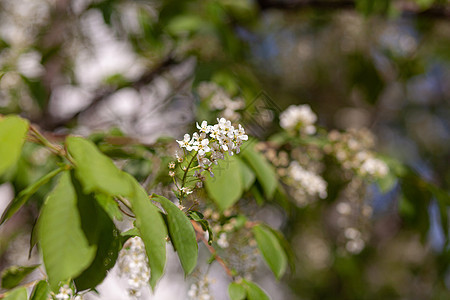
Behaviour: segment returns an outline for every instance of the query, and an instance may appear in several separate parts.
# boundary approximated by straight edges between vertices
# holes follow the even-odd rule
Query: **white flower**
[[[204,121],[201,123],[201,127],[198,123],[196,123],[196,127],[198,128],[200,132],[209,133],[211,129],[211,125],[210,127],[207,123],[207,121]]]
[[[184,194],[188,195],[192,193],[193,192],[190,188],[186,187],[182,187],[184,188],[181,188],[181,190]]]
[[[229,247],[229,243],[227,239],[226,233],[221,233],[218,240],[217,239],[217,243],[221,248],[225,248]]]
[[[133,237],[128,240],[119,254],[118,264],[120,275],[126,277],[129,288],[129,293],[132,295],[138,295],[141,288],[147,284],[150,277],[150,269],[149,271],[147,256],[146,256],[144,243],[140,237]]]
[[[211,150],[209,146],[209,141],[208,139],[204,139],[200,141],[202,142],[194,142],[193,147],[194,150],[198,151],[198,154],[201,156],[206,155],[204,154],[211,151]]]
[[[190,135],[185,133],[184,138],[182,141],[177,140],[177,142],[181,148],[186,148],[186,150],[190,151],[194,148],[191,146],[193,142],[194,141],[190,139]]]
[[[187,294],[188,294],[189,299],[196,300],[208,300],[212,299],[209,290],[209,283],[210,285],[208,278],[205,276],[196,283],[192,284]]]
[[[327,184],[323,178],[318,175],[306,170],[299,165],[297,161],[292,161],[289,167],[289,174],[294,181],[298,184],[300,189],[306,194],[312,196],[317,195],[322,199],[327,197]]]
[[[242,124],[239,124],[237,129],[234,134],[235,134],[236,138],[242,141],[246,141],[248,140],[248,136],[245,134],[245,130],[244,129],[241,125]]]
[[[382,161],[378,159],[374,158],[367,158],[363,163],[359,169],[361,174],[364,175],[369,175],[378,177],[382,177],[387,175],[389,171],[389,169],[387,165]]]
[[[296,106],[294,105],[289,106],[280,116],[280,126],[285,129],[290,130],[297,130],[301,133],[305,133],[309,135],[314,134],[316,131],[314,124],[317,120],[317,115],[311,110],[310,106],[305,104]]]
[[[66,299],[70,299],[72,295],[72,291],[69,287],[68,285],[63,285],[65,286],[60,287],[59,292],[55,297],[59,300]]]

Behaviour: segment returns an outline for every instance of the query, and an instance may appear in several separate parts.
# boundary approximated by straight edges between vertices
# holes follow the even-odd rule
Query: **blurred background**
[[[319,117],[318,124],[327,129],[369,128],[376,137],[375,149],[409,166],[423,179],[435,184],[448,193],[450,186],[450,6],[446,0],[329,0],[193,0],[189,1],[73,0],[0,0],[0,114],[15,113],[29,119],[55,139],[70,132],[84,135],[117,130],[147,145],[164,136],[179,138],[207,111],[196,90],[203,81],[218,83],[227,93],[249,105],[263,93],[282,110],[292,104],[309,104]],[[444,215],[434,195],[410,192],[412,206],[399,205],[399,184],[394,181],[387,193],[372,185],[364,187],[364,194],[371,200],[373,212],[368,220],[370,236],[364,251],[355,254],[343,253],[332,235],[335,217],[329,210],[337,204],[332,200],[317,206],[298,209],[281,228],[293,245],[297,260],[297,269],[282,279],[282,287],[291,299],[450,299],[450,286],[447,209],[444,204]],[[32,210],[1,229],[0,268],[27,261],[28,241],[20,239],[22,231],[33,226]],[[16,190],[39,178],[41,170],[0,186],[2,211]],[[30,150],[30,160],[24,163],[36,165],[36,171],[45,168],[46,152]],[[279,129],[278,123],[274,121],[267,133]],[[450,204],[447,193],[441,194],[445,204]],[[352,197],[350,192],[339,197]],[[21,250],[26,256],[17,257]]]

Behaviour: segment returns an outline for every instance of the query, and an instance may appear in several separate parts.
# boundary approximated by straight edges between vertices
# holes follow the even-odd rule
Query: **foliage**
[[[51,13],[20,23],[24,26],[22,40],[0,36],[0,114],[0,180],[14,188],[14,197],[1,216],[0,225],[6,227],[24,217],[30,224],[30,255],[35,248],[43,260],[39,265],[13,266],[2,272],[3,299],[27,299],[25,287],[33,287],[29,300],[75,298],[96,290],[116,265],[130,276],[128,293],[138,297],[142,285],[149,283],[153,291],[164,276],[168,249],[175,250],[187,281],[197,278],[204,264],[218,264],[228,276],[229,299],[269,299],[270,291],[256,283],[270,269],[271,279],[301,297],[352,299],[406,298],[417,295],[404,289],[412,278],[434,288],[417,297],[448,298],[449,244],[448,211],[450,204],[446,145],[438,138],[445,129],[445,110],[433,105],[449,94],[444,89],[424,108],[420,95],[414,95],[414,81],[426,80],[427,86],[446,86],[429,79],[442,69],[433,66],[449,60],[446,34],[448,11],[445,1],[370,1],[181,1],[86,1],[85,5],[54,6],[42,0]],[[97,79],[76,69],[88,55],[80,49],[101,47],[88,33],[91,17],[101,15],[103,30],[124,44],[132,57],[144,67],[133,73],[130,65]],[[392,155],[380,155],[372,132],[343,125],[365,113],[372,115],[362,124],[374,128],[384,116],[398,115],[377,128],[393,124],[416,142],[413,150],[403,148]],[[196,129],[179,140],[162,136],[164,126],[183,118],[175,114],[166,119],[143,114],[162,103],[168,109],[179,95],[190,94],[196,115],[182,125],[183,133]],[[160,86],[171,92],[154,92],[163,101],[151,104],[151,109],[140,102],[130,115],[111,116],[105,129],[99,121],[120,93],[134,93],[145,99]],[[195,281],[187,295],[194,299],[209,293],[209,284],[207,279]],[[76,110],[65,112],[67,90],[88,101]],[[399,93],[414,104],[386,104],[389,95]],[[321,100],[311,104],[318,117],[308,104],[292,105],[282,112],[279,107],[313,98]],[[403,161],[403,151],[416,153],[426,161]],[[429,250],[430,237],[439,232],[443,245]],[[39,281],[29,283],[26,278],[38,268],[43,272]],[[159,125],[144,133],[143,119],[150,119]],[[443,130],[431,130],[416,124],[442,124]],[[423,165],[432,165],[433,179],[422,171]],[[349,111],[332,119],[333,112],[346,106]],[[198,258],[202,249],[212,255],[206,262]],[[100,132],[82,131],[87,127],[100,128]],[[405,253],[408,248],[418,249],[416,255]],[[0,6],[13,10],[13,6],[1,1]],[[444,24],[426,18],[444,19]],[[400,36],[396,45],[391,35]],[[127,256],[135,255],[131,265]],[[395,267],[406,272],[396,274]]]

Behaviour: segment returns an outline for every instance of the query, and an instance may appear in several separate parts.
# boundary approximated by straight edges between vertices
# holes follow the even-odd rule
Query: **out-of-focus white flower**
[[[198,90],[199,96],[204,99],[209,98],[209,108],[213,110],[220,110],[220,116],[230,120],[236,120],[240,118],[240,114],[238,111],[243,109],[245,107],[245,103],[243,99],[237,98],[231,99],[224,89],[216,84],[211,82],[203,82],[199,85]]]
[[[128,240],[125,244],[119,255],[118,263],[121,276],[126,277],[129,288],[128,290],[130,294],[135,296],[140,294],[140,289],[147,284],[150,278],[150,270],[148,266],[148,260],[145,251],[145,247],[141,238],[139,237],[133,237]]]
[[[299,187],[299,191],[303,191],[303,193],[312,196],[318,195],[322,199],[327,197],[327,184],[323,178],[318,175],[306,170],[299,165],[297,161],[290,162],[289,170],[289,174],[293,180],[297,183]]]
[[[382,161],[378,159],[368,157],[362,164],[359,170],[362,175],[368,175],[378,177],[382,177],[387,175],[389,171],[389,169],[387,165]]]
[[[317,115],[311,110],[310,106],[305,104],[296,106],[294,105],[289,106],[280,116],[280,126],[287,130],[296,131],[310,135],[314,134],[316,132],[316,128],[314,124],[317,120]]]
[[[196,300],[212,300],[209,289],[210,282],[206,276],[200,280],[196,283],[192,284],[189,289],[188,294],[189,299]]]
[[[218,240],[217,239],[217,244],[222,248],[228,248],[229,246],[229,244],[226,233],[221,233]]]

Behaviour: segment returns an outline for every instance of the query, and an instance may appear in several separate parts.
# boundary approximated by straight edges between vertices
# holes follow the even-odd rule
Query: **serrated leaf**
[[[2,272],[1,279],[2,279],[1,284],[2,288],[9,289],[15,288],[23,279],[36,269],[39,265],[34,265],[32,266],[14,266],[10,267]]]
[[[117,259],[121,244],[121,238],[118,230],[109,216],[97,202],[94,194],[87,195],[82,192],[82,188],[79,182],[72,175],[72,183],[76,192],[78,201],[77,205],[80,216],[82,228],[87,238],[90,245],[95,245],[97,250],[94,258],[91,264],[81,274],[74,278],[75,284],[78,290],[93,289],[103,281],[106,276],[108,271],[113,267]]]
[[[221,211],[225,210],[233,205],[241,197],[243,190],[243,181],[241,178],[241,169],[238,161],[235,157],[226,156],[225,161],[220,161],[218,165],[213,165],[212,170],[214,174],[214,177],[206,176],[205,185],[208,194],[217,205]]]
[[[254,150],[253,145],[249,145],[241,152],[242,156],[251,167],[255,173],[256,177],[258,181],[261,185],[267,198],[272,199],[278,184],[278,180],[275,171],[269,162],[265,158],[262,154]]]
[[[4,212],[2,216],[0,221],[0,225],[4,223],[8,219],[16,213],[28,200],[40,187],[50,181],[54,177],[61,172],[67,168],[65,167],[61,167],[45,175],[28,187],[20,192],[17,197],[12,200]]]
[[[24,143],[29,124],[26,120],[16,116],[6,116],[0,120],[0,176],[4,173],[11,167],[15,164],[20,156],[22,147]]]
[[[78,179],[82,184],[84,192],[87,194],[93,192],[101,192],[113,196],[117,196],[119,195],[126,196],[130,194],[132,190],[131,185],[124,175],[125,174],[115,166],[112,160],[100,152],[96,146],[91,142],[83,138],[71,136],[67,138],[66,143],[69,154],[72,156],[75,162],[75,173]]]
[[[229,284],[228,288],[228,292],[230,299],[231,300],[245,300],[247,295],[246,288],[240,284],[233,282]]]
[[[248,281],[244,281],[245,287],[247,291],[247,299],[250,300],[270,300],[270,297],[256,284],[252,282]]]
[[[159,195],[153,194],[152,199],[160,203],[164,210],[166,211],[170,237],[174,247],[178,254],[182,266],[186,275],[190,274],[197,264],[198,252],[198,246],[194,229],[190,221],[180,209],[168,199]]]
[[[262,225],[257,225],[253,227],[253,233],[257,242],[259,248],[262,254],[264,259],[274,274],[278,280],[284,273],[286,269],[287,265],[287,258],[286,254],[277,237],[269,230]]]
[[[136,217],[135,225],[138,230],[145,245],[146,251],[149,261],[149,265],[151,273],[150,285],[154,288],[159,279],[163,275],[166,259],[166,244],[167,230],[163,219],[158,209],[150,200],[146,192],[132,176],[127,174],[128,180],[132,183],[133,191],[132,196],[128,198],[131,203],[132,209]]]
[[[251,187],[255,180],[255,174],[249,166],[241,159],[237,159],[241,172],[241,177],[243,185],[243,189],[246,191]]]
[[[30,297],[30,300],[45,300],[49,299],[50,288],[48,284],[45,280],[42,280],[38,282],[34,287]]]
[[[88,267],[94,258],[96,250],[96,246],[90,246],[81,226],[80,216],[78,212],[76,193],[72,185],[69,172],[65,171],[60,177],[58,183],[53,190],[48,196],[44,204],[38,220],[38,232],[39,242],[50,285],[53,291],[57,290],[59,282],[75,277]]]
[[[4,296],[3,300],[27,300],[27,293],[26,288],[22,287],[20,287],[5,294],[5,298]]]

